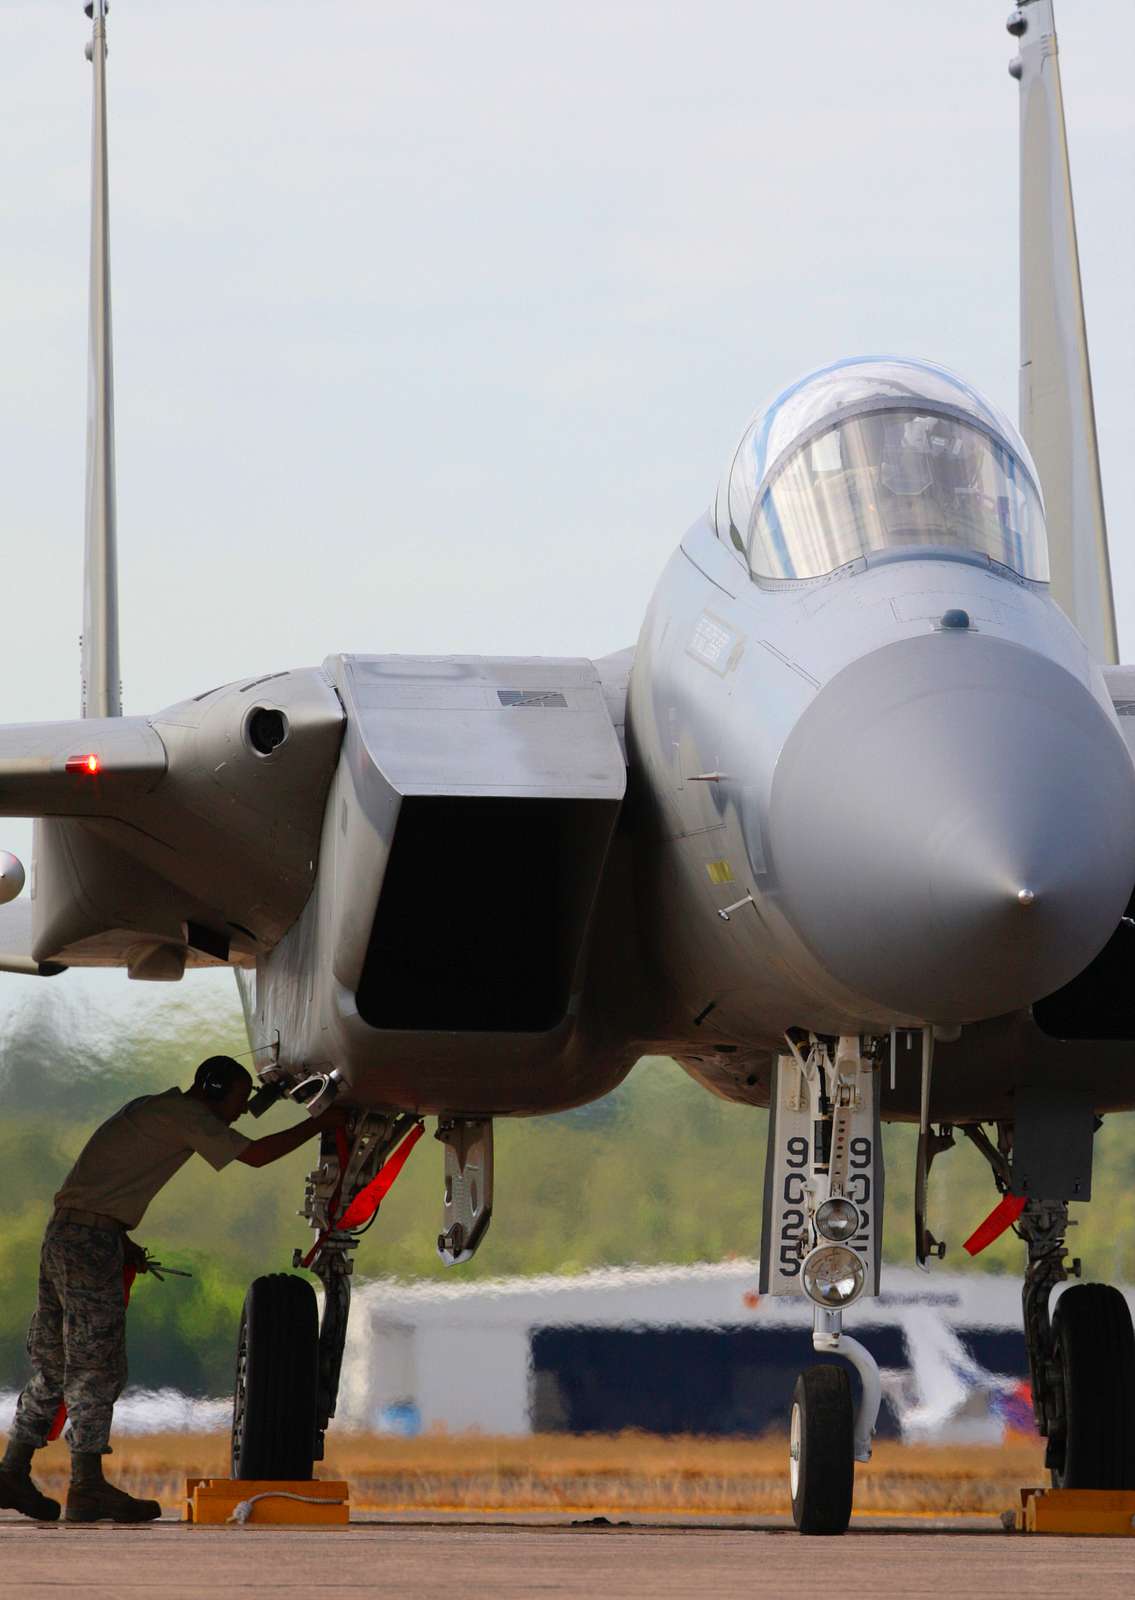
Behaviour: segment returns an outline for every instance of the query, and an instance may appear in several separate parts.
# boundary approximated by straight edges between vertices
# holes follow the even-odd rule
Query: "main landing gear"
[[[422,1130],[415,1115],[359,1113],[353,1118],[349,1134],[323,1134],[318,1167],[309,1175],[303,1212],[317,1235],[306,1254],[296,1250],[292,1265],[313,1272],[323,1287],[322,1315],[311,1283],[289,1273],[257,1278],[248,1292],[240,1325],[232,1429],[232,1474],[235,1479],[310,1480],[316,1462],[323,1459],[325,1434],[336,1409],[350,1309],[353,1254],[377,1204]],[[437,1240],[438,1255],[450,1266],[470,1259],[487,1233],[492,1214],[493,1148],[491,1119],[442,1118],[436,1134],[446,1153],[442,1231]],[[403,1148],[377,1176],[402,1141]]]
[[[1078,1284],[1064,1291],[1051,1309],[1052,1290],[1069,1277],[1064,1240],[1068,1222],[1067,1203],[1029,1200],[1016,1226],[1029,1251],[1023,1295],[1024,1319],[1037,1428],[1047,1440],[1045,1461],[1054,1487],[1073,1489],[1135,1489],[1135,1339],[1128,1305],[1118,1290],[1107,1284]],[[1079,1260],[1071,1262],[1071,1274],[1079,1276]]]
[[[1054,1299],[1054,1290],[1080,1275],[1080,1261],[1067,1259],[1068,1201],[1090,1199],[1091,1141],[1097,1121],[1087,1109],[1046,1096],[1020,1094],[1017,1123],[998,1123],[996,1144],[979,1124],[962,1125],[961,1130],[988,1161],[1006,1206],[1016,1192],[1014,1230],[1027,1246],[1027,1264],[1023,1289],[1023,1315],[1036,1426],[1047,1442],[1045,1461],[1056,1489],[1135,1489],[1135,1339],[1130,1312],[1122,1293],[1108,1284],[1074,1284]]]
[[[232,1474],[235,1479],[310,1480],[315,1462],[323,1458],[325,1432],[335,1411],[348,1324],[353,1253],[359,1243],[360,1231],[340,1231],[333,1225],[356,1195],[374,1178],[385,1159],[417,1119],[409,1115],[387,1117],[363,1113],[355,1121],[350,1138],[340,1145],[334,1134],[323,1134],[319,1164],[308,1178],[304,1212],[318,1236],[306,1255],[297,1250],[292,1265],[313,1271],[325,1291],[321,1317],[314,1288],[306,1279],[283,1273],[257,1278],[249,1289],[242,1315],[238,1345],[232,1432]]]
[[[861,1396],[856,1406],[847,1367],[829,1363],[810,1367],[798,1377],[792,1400],[789,1435],[789,1477],[794,1520],[802,1534],[839,1534],[846,1530],[851,1515],[855,1460],[868,1461],[881,1398],[879,1371],[868,1350],[842,1331],[843,1311],[863,1295],[877,1293],[882,1193],[878,1071],[873,1059],[862,1054],[858,1037],[824,1041],[814,1036],[788,1039],[789,1053],[778,1057],[772,1083],[761,1270],[761,1293],[805,1295],[813,1304],[813,1346],[818,1354],[842,1357],[859,1375]]]

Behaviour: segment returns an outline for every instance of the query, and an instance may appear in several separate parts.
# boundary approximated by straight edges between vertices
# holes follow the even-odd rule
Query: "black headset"
[[[194,1083],[208,1101],[219,1101],[226,1096],[240,1075],[248,1076],[243,1067],[230,1056],[213,1056],[201,1063],[195,1072]]]

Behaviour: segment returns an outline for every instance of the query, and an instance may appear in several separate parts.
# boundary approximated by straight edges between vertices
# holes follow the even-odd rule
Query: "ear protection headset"
[[[202,1092],[207,1100],[215,1102],[224,1098],[237,1080],[238,1076],[244,1074],[244,1069],[230,1057],[216,1056],[201,1063],[195,1074],[195,1084]]]

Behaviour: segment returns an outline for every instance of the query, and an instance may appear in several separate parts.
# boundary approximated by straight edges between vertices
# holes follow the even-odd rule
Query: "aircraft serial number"
[[[786,1140],[784,1162],[786,1169],[781,1186],[778,1252],[781,1276],[792,1278],[798,1275],[807,1241],[806,1210],[806,1194],[810,1163],[810,1141],[805,1135],[795,1135]],[[848,1243],[861,1256],[868,1256],[871,1250],[873,1197],[872,1180],[873,1150],[871,1137],[859,1134],[849,1141],[847,1196],[860,1209],[860,1229]]]

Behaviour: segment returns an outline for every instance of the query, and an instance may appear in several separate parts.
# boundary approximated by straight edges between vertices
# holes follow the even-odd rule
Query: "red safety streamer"
[[[361,1226],[371,1218],[399,1175],[412,1150],[425,1131],[424,1124],[419,1122],[412,1128],[375,1176],[355,1197],[337,1223],[337,1228],[342,1231],[351,1231]]]
[[[336,1231],[353,1231],[369,1221],[399,1175],[414,1147],[425,1131],[424,1123],[418,1122],[406,1135],[375,1176],[355,1197],[340,1217],[335,1219],[331,1228],[320,1233],[312,1247],[299,1263],[304,1269],[308,1268],[330,1233]],[[336,1135],[341,1177],[328,1212],[333,1216],[338,1202],[348,1159],[346,1136],[338,1129]]]
[[[65,1402],[61,1402],[57,1410],[47,1437],[47,1443],[52,1442],[59,1438],[66,1424],[68,1413]],[[137,1270],[130,1266],[124,1266],[123,1272],[124,1302],[128,1307],[132,1288],[137,1275]]]
[[[1026,1206],[1026,1198],[1006,1193],[995,1208],[964,1243],[963,1247],[972,1257],[977,1255],[1017,1221]]]

